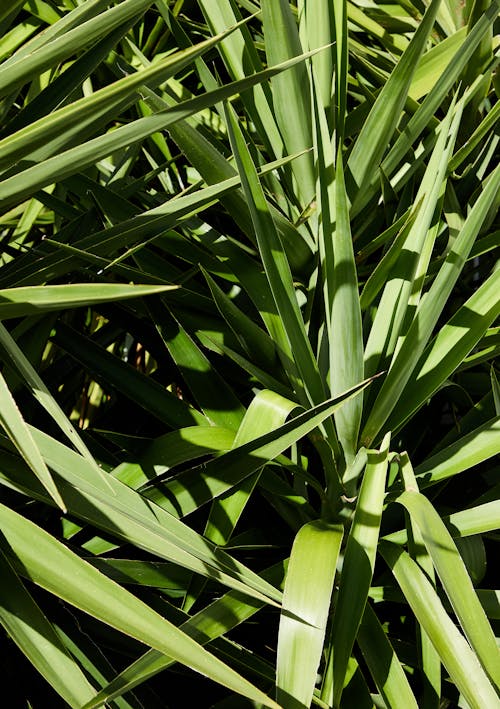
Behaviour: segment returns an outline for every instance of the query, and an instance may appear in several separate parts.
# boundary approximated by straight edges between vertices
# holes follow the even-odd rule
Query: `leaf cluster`
[[[388,707],[500,707],[499,596],[493,565],[500,515],[497,455],[500,451],[499,326],[498,16],[500,0],[367,1],[339,0],[7,0],[0,9],[0,539],[2,646],[9,650],[18,706],[209,707]]]

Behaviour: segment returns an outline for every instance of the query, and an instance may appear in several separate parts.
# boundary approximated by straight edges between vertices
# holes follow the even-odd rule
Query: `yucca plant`
[[[494,564],[499,519],[500,392],[495,366],[499,349],[500,275],[496,260],[500,184],[497,83],[499,0],[433,1],[281,0],[5,0],[0,9],[0,193],[2,249],[0,275],[0,484],[0,539],[2,643],[17,707],[135,707],[386,707],[390,708],[499,707],[500,663],[496,638],[500,616]]]

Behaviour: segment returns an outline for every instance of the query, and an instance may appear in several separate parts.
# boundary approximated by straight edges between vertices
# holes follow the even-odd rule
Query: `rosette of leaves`
[[[499,512],[500,394],[496,371],[499,342],[498,196],[498,0],[376,3],[335,0],[185,0],[10,0],[0,8],[0,353],[1,613],[11,681],[19,706],[216,707],[499,707],[498,604],[494,564]]]

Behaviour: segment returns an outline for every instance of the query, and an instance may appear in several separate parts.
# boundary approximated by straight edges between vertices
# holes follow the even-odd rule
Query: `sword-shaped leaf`
[[[0,375],[0,426],[4,429],[11,440],[28,465],[56,503],[62,510],[66,512],[66,505],[34,440],[27,425],[22,416],[1,372]]]
[[[0,516],[3,534],[12,551],[13,557],[32,581],[71,604],[103,622],[175,659],[236,692],[270,707],[279,708],[276,703],[188,636],[118,584],[106,577],[39,527],[10,509],[0,504]]]
[[[480,661],[494,683],[500,688],[500,665],[497,644],[492,630],[475,592],[472,582],[454,542],[445,525],[428,499],[418,492],[406,491],[395,500],[407,509],[412,519],[418,526],[422,535],[422,539],[427,548],[454,611],[471,645]]]
[[[0,320],[35,314],[51,310],[87,306],[94,304],[163,293],[178,287],[176,286],[148,286],[106,283],[100,284],[72,284],[48,286],[18,287],[0,290]]]
[[[93,695],[95,691],[76,662],[65,647],[53,626],[27,590],[11,564],[5,550],[0,548],[0,571],[2,579],[2,590],[0,604],[0,621],[9,635],[36,668],[65,701],[72,707],[79,708]],[[0,546],[4,548],[4,541]]]
[[[444,666],[472,709],[481,709],[485,706],[494,706],[498,704],[498,697],[479,661],[467,642],[445,610],[436,592],[419,566],[408,554],[395,545],[385,541],[380,543],[380,551],[396,579],[418,621],[422,625],[437,651]]]
[[[344,686],[348,664],[365,607],[372,578],[377,550],[387,471],[390,433],[384,437],[380,451],[369,451],[367,464],[357,502],[353,523],[348,537],[340,582],[339,592],[335,607],[329,647],[329,654],[321,696],[338,707]]]
[[[296,536],[293,544],[285,583],[278,638],[277,659],[277,700],[282,706],[297,709],[310,706],[315,686],[325,635],[337,562],[344,531],[342,525],[331,525],[318,520],[303,526]]]

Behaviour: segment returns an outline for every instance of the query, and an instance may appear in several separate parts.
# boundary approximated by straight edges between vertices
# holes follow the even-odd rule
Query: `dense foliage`
[[[500,389],[495,368],[500,344],[499,206],[498,0],[296,0],[4,0],[0,8],[0,542],[2,649],[14,707],[280,707],[499,708],[500,666],[497,642],[500,608],[495,571],[499,521]]]

